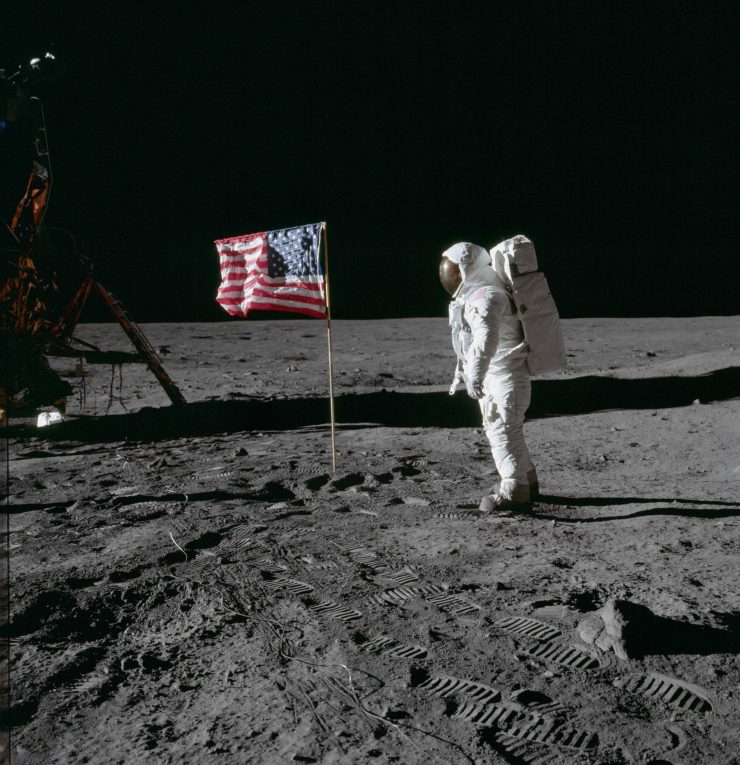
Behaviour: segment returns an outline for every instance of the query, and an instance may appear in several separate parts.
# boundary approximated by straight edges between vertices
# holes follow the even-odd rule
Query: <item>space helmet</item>
[[[487,265],[491,263],[490,255],[484,248],[469,242],[459,242],[447,249],[442,254],[439,266],[439,275],[441,284],[448,294],[453,297],[459,292],[461,286],[470,272],[483,265]]]

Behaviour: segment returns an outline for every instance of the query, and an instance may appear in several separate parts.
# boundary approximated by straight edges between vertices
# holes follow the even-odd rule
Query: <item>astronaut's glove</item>
[[[449,395],[452,396],[456,393],[459,385],[465,382],[465,379],[460,361],[458,361],[455,370],[452,382],[449,391]]]
[[[467,392],[470,398],[477,400],[481,399],[484,395],[483,386],[483,381],[469,380],[466,383]]]

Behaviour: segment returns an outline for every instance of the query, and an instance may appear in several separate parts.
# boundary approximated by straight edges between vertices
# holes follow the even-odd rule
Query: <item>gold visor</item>
[[[462,281],[462,278],[458,264],[445,257],[442,257],[439,268],[439,274],[441,283],[443,287],[450,296],[454,296]]]

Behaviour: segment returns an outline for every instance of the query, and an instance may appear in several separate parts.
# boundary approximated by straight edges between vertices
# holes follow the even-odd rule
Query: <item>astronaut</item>
[[[452,299],[449,308],[449,321],[457,363],[450,395],[455,393],[459,383],[463,382],[470,397],[479,401],[484,429],[490,444],[500,481],[494,493],[483,497],[479,506],[482,512],[526,508],[538,495],[537,475],[524,439],[523,427],[524,419],[531,397],[530,371],[527,364],[528,348],[515,306],[503,280],[495,272],[488,252],[480,246],[467,242],[460,242],[444,251],[440,265],[440,281]]]

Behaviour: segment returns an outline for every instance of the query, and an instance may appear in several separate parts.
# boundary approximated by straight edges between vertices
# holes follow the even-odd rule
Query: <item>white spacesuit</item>
[[[470,397],[479,400],[484,427],[501,481],[495,493],[483,497],[480,507],[482,511],[526,506],[538,493],[536,472],[524,439],[523,428],[524,418],[531,399],[530,373],[527,364],[528,346],[511,297],[504,284],[492,267],[490,254],[478,245],[462,242],[454,245],[443,253],[440,274],[442,284],[453,298],[449,308],[449,321],[452,333],[452,342],[458,362],[450,394],[454,393],[459,382],[464,382]]]

